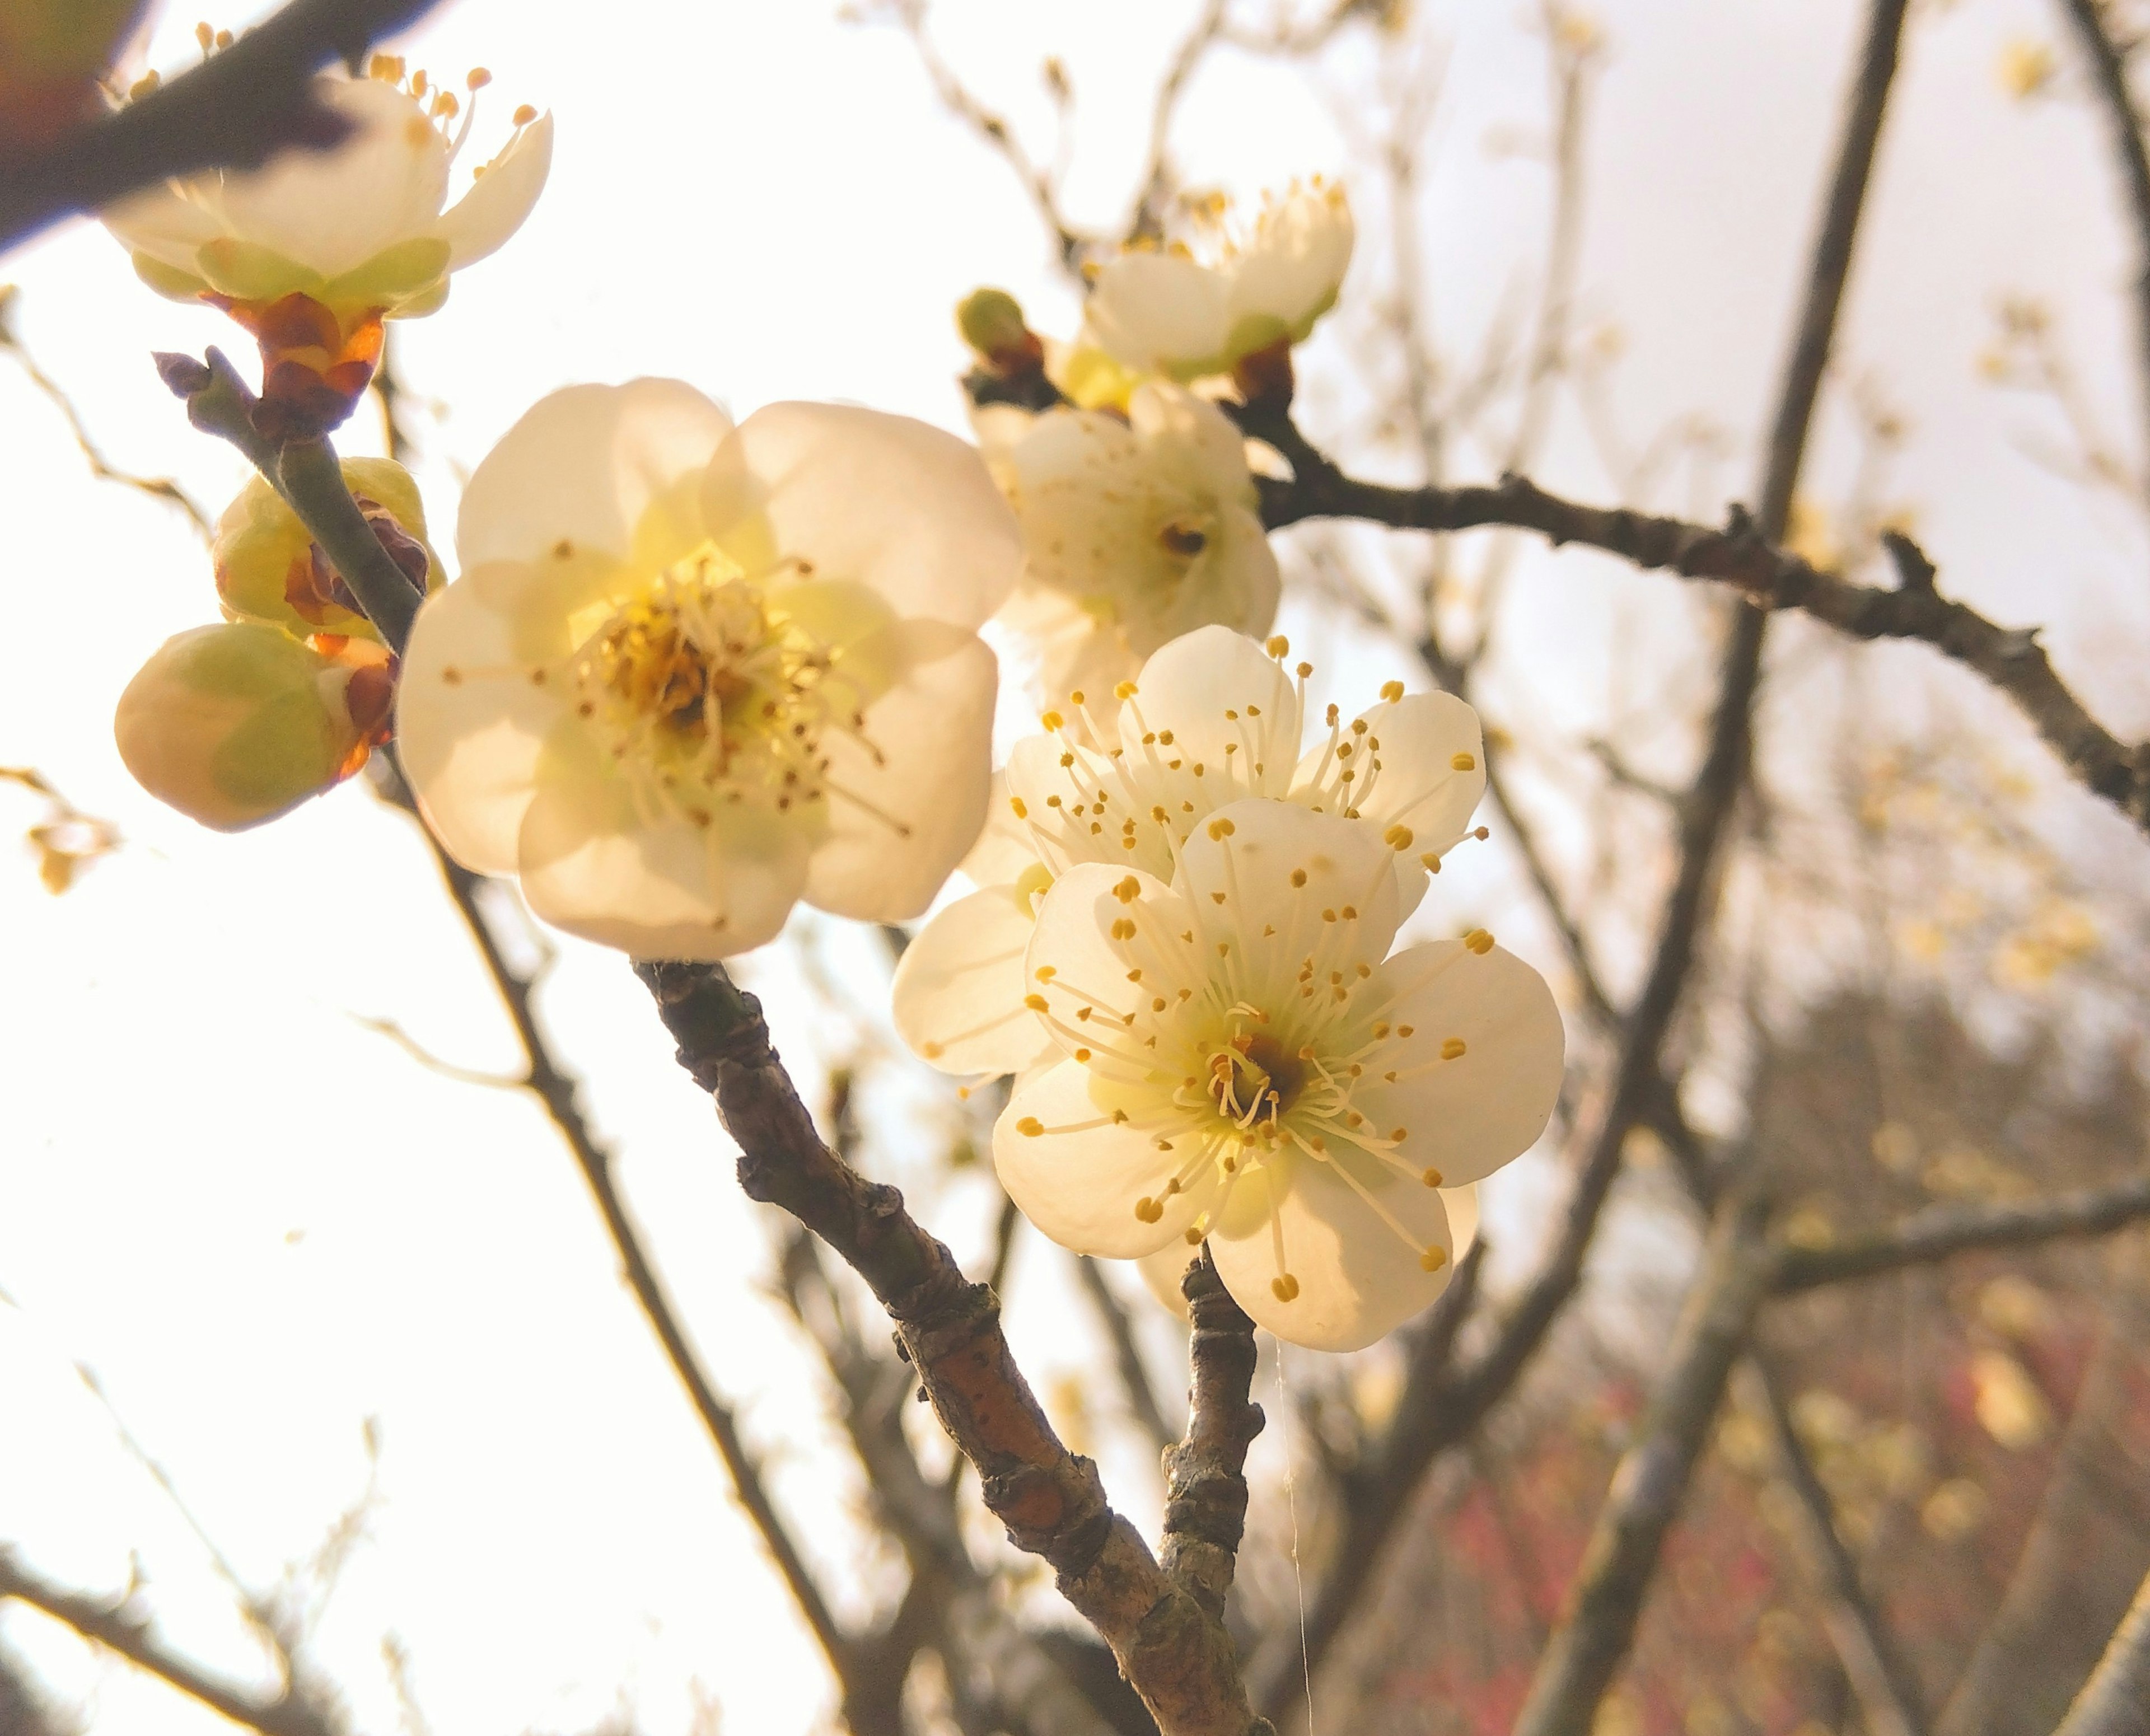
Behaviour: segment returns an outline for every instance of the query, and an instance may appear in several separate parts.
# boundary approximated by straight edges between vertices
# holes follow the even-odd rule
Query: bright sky
[[[788,1736],[822,1727],[830,1704],[820,1666],[626,1292],[571,1163],[532,1103],[440,1077],[352,1021],[383,1016],[460,1066],[505,1067],[511,1038],[416,837],[357,790],[236,840],[203,832],[132,786],[110,743],[112,703],[156,643],[214,615],[206,560],[175,513],[89,477],[53,412],[0,361],[0,498],[11,557],[0,590],[0,764],[34,765],[128,840],[62,900],[38,889],[29,855],[0,851],[0,1532],[45,1574],[94,1592],[119,1587],[139,1557],[163,1634],[209,1665],[245,1678],[259,1660],[204,1555],[72,1371],[85,1363],[246,1577],[270,1582],[365,1486],[364,1420],[381,1427],[380,1500],[320,1630],[319,1656],[369,1731],[396,1727],[381,1642],[396,1634],[436,1730],[578,1729],[625,1702],[650,1732],[683,1732],[706,1694],[734,1730]],[[562,382],[674,373],[745,412],[778,397],[843,397],[961,427],[951,305],[979,281],[1004,283],[1056,327],[1072,307],[1008,172],[941,114],[900,36],[840,24],[828,1],[603,8],[461,0],[403,48],[446,78],[482,63],[496,74],[473,147],[486,154],[518,101],[558,115],[553,180],[524,234],[401,336],[407,385],[447,410],[416,422],[437,542],[448,544],[457,479],[533,398]],[[2054,28],[2036,0],[1922,6],[1845,327],[1843,376],[1875,378],[1912,421],[1896,483],[1951,588],[2009,620],[2046,620],[2062,669],[2123,734],[2150,728],[2150,691],[2130,679],[2150,640],[2140,533],[2024,458],[2051,411],[1979,386],[1973,366],[2005,290],[2048,300],[2077,356],[2126,356],[2123,244],[2098,119],[2075,98],[2013,104],[1994,73],[2004,44]],[[1730,432],[1725,488],[1749,487],[1752,430],[1773,384],[1859,8],[1848,0],[1609,0],[1583,276],[1585,314],[1623,331],[1618,413],[1634,439],[1698,410]],[[765,1225],[738,1194],[706,1101],[676,1069],[642,992],[615,958],[568,942],[543,1004],[705,1350],[851,1615],[891,1589],[852,1568],[848,1486],[833,1501],[810,1357],[759,1294]],[[1543,133],[1543,48],[1512,0],[1424,0],[1422,28],[1452,43],[1425,215],[1444,340],[1466,354],[1498,305],[1530,285],[1544,220],[1544,167],[1498,144]],[[119,465],[177,477],[214,510],[242,480],[232,454],[186,429],[146,352],[245,343],[216,316],[154,299],[99,230],[74,224],[8,263],[27,341]],[[1038,61],[1060,53],[1079,93],[1070,204],[1088,220],[1118,215],[1140,159],[1149,87],[1193,4],[950,1],[936,23],[959,67],[1050,153]],[[1364,53],[1344,48],[1325,97],[1286,72],[1224,55],[1190,92],[1179,136],[1189,174],[1249,193],[1299,173],[1344,169]],[[1618,610],[1667,607],[1668,583],[1532,553],[1515,603],[1527,645],[1559,679],[1501,679],[1559,729],[1602,708],[1605,631]],[[217,1722],[18,1612],[0,1628],[109,1736],[212,1728]],[[1016,1270],[1012,1330],[1041,1389],[1092,1358],[1051,1249],[1029,1243]],[[904,1173],[920,1213],[968,1258],[984,1243],[982,1191]],[[788,1052],[828,1052],[796,982],[748,963]],[[1488,1190],[1491,1221],[1524,1240],[1547,1177],[1527,1166]],[[2102,364],[2083,385],[2128,451],[2139,419],[2132,378]],[[1554,484],[1607,491],[1570,421],[1541,468]],[[1108,1454],[1109,1485],[1148,1523],[1156,1500],[1139,1452]],[[148,58],[170,70],[191,56],[191,13],[167,16]],[[1456,899],[1497,909],[1514,896],[1491,851]],[[1853,446],[1832,411],[1817,485],[1841,488]],[[871,951],[825,926],[830,969],[870,981]],[[1330,334],[1307,354],[1303,378],[1340,380],[1350,352]],[[0,829],[19,834],[37,805],[0,788]],[[1371,300],[1365,263],[1346,286],[1346,317]]]

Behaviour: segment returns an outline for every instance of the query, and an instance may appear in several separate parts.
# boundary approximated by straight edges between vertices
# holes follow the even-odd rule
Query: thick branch
[[[1879,1274],[1971,1251],[2025,1246],[2053,1239],[2107,1234],[2150,1217],[2150,1175],[2116,1185],[2015,1204],[1935,1206],[1913,1214],[1889,1231],[1823,1249],[1789,1250],[1778,1278],[1779,1291],[1792,1292]]]
[[[1795,1496],[1800,1541],[1822,1608],[1821,1620],[1860,1704],[1868,1736],[1923,1736],[1929,1727],[1918,1683],[1862,1579],[1837,1524],[1835,1505],[1795,1428],[1781,1385],[1764,1355],[1758,1350],[1749,1359],[1754,1385],[1760,1393],[1784,1478]]]
[[[2150,1736],[2150,1578],[2146,1578],[2130,1610],[2113,1637],[2097,1668],[2076,1699],[2054,1736]]]
[[[1568,1597],[1564,1619],[1542,1658],[1530,1695],[1516,1725],[1516,1736],[1587,1736],[1603,1693],[1628,1651],[1666,1532],[1675,1518],[1718,1409],[1732,1368],[1744,1349],[1755,1313],[1769,1289],[1773,1257],[1761,1237],[1758,1210],[1737,1204],[1726,1211],[1713,1239],[1705,1273],[1691,1294],[1671,1350],[1669,1368],[1633,1447],[1623,1456]]]
[[[1249,1736],[1255,1728],[1229,1635],[1199,1602],[1164,1573],[1131,1525],[1108,1505],[1094,1463],[1069,1452],[1054,1434],[1012,1356],[990,1289],[966,1282],[947,1249],[910,1218],[896,1188],[867,1182],[826,1149],[770,1046],[758,1004],[715,966],[643,961],[635,965],[679,1047],[680,1063],[714,1097],[724,1124],[739,1148],[739,1179],[748,1197],[784,1208],[831,1246],[868,1283],[887,1310],[944,1427],[978,1470],[982,1496],[1017,1546],[1050,1562],[1062,1592],[1108,1643],[1165,1736]]]
[[[410,24],[431,8],[434,0],[295,0],[201,65],[103,119],[74,129],[41,154],[9,165],[0,177],[0,254],[66,215],[96,209],[162,179],[214,168],[255,168],[282,149],[331,147],[346,136],[346,124],[313,98],[310,77],[332,58],[356,63],[372,41]]]
[[[1249,1493],[1243,1471],[1248,1447],[1265,1424],[1264,1412],[1248,1399],[1257,1360],[1254,1325],[1223,1284],[1205,1245],[1199,1259],[1190,1264],[1181,1282],[1193,1320],[1189,1424],[1185,1440],[1167,1453],[1168,1493],[1161,1558],[1164,1571],[1221,1621],[1242,1538]]]
[[[104,1602],[65,1591],[32,1572],[7,1548],[0,1547],[0,1600],[14,1599],[34,1607],[235,1723],[270,1736],[340,1736],[339,1727],[327,1713],[286,1687],[273,1698],[264,1698],[210,1675],[154,1638],[147,1619],[129,1613],[126,1597]]]
[[[2115,155],[2121,167],[2137,258],[2134,309],[2137,353],[2138,386],[2145,414],[2150,416],[2150,152],[2147,152],[2142,124],[2130,91],[2125,50],[2107,29],[2106,0],[2062,0],[2085,53],[2093,83],[2107,115]],[[2150,448],[2145,448],[2142,462],[2150,472]]]

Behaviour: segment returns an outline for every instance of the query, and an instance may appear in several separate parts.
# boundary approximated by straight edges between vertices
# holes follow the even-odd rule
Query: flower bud
[[[1005,290],[982,287],[957,305],[956,322],[965,341],[995,372],[1007,375],[1034,371],[1042,365],[1043,352],[1041,341],[1027,327],[1021,305]]]
[[[329,789],[364,762],[366,732],[353,720],[347,699],[355,670],[270,626],[242,622],[199,627],[168,639],[129,683],[118,705],[114,728],[121,757],[137,781],[159,799],[214,830],[236,831],[265,822]]]
[[[216,584],[227,613],[234,618],[270,623],[300,638],[318,633],[369,640],[379,637],[339,574],[329,565],[299,517],[265,479],[257,476],[249,482],[220,518],[214,551]],[[343,478],[379,539],[417,590],[430,592],[445,583],[445,573],[425,538],[425,518],[416,482],[401,467],[385,458],[343,458]]]

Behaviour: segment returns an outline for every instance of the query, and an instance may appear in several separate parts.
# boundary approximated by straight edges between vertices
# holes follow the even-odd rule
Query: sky
[[[111,818],[125,846],[57,900],[25,851],[0,848],[0,1534],[49,1577],[114,1591],[139,1568],[161,1633],[207,1665],[258,1679],[257,1652],[211,1562],[97,1401],[97,1382],[242,1577],[257,1585],[310,1554],[339,1514],[378,1481],[316,1650],[363,1730],[396,1728],[383,1637],[401,1645],[432,1728],[482,1735],[584,1728],[629,1705],[649,1732],[684,1732],[712,1700],[729,1729],[773,1736],[826,1728],[827,1679],[617,1274],[566,1153],[528,1099],[429,1072],[359,1022],[395,1020],[426,1051],[495,1071],[512,1040],[421,844],[356,788],[231,839],[208,833],[135,789],[111,741],[111,708],[141,660],[167,636],[213,618],[208,562],[169,507],[93,480],[49,406],[0,360],[0,764],[37,766],[85,811]],[[457,482],[537,396],[568,381],[667,373],[694,381],[742,416],[775,399],[849,399],[961,428],[955,300],[999,282],[1063,331],[1075,305],[1007,169],[940,108],[897,33],[858,27],[820,0],[699,6],[458,0],[398,47],[438,74],[494,73],[472,147],[483,154],[517,103],[551,108],[559,131],[552,181],[533,218],[502,254],[459,277],[447,308],[397,331],[436,532],[448,542]],[[1856,457],[1850,383],[1866,381],[1905,408],[1910,434],[1890,492],[1911,509],[1946,584],[2047,642],[2093,709],[2124,734],[2150,731],[2142,535],[2132,513],[2089,497],[2026,457],[2054,437],[2049,406],[1995,391],[1976,377],[2001,296],[2042,298],[2115,440],[2132,452],[2142,411],[2123,301],[2131,264],[2099,123],[2064,72],[2057,92],[2011,102],[1995,75],[2017,38],[2052,39],[2033,0],[1919,8],[1819,439],[1814,487],[1840,491]],[[1618,415],[1633,438],[1698,412],[1725,431],[1714,497],[1659,504],[1716,514],[1751,475],[1857,23],[1852,0],[1604,0],[1581,310],[1617,331]],[[564,941],[542,1008],[722,1389],[848,1615],[892,1590],[885,1564],[863,1571],[810,1355],[762,1294],[768,1226],[738,1194],[706,1098],[674,1067],[644,996],[613,956]],[[1508,0],[1422,0],[1419,27],[1447,47],[1422,215],[1444,343],[1464,356],[1536,272],[1547,182],[1544,54],[1533,8]],[[178,478],[214,512],[244,477],[227,449],[190,433],[146,356],[153,349],[245,351],[211,312],[155,300],[108,238],[76,223],[8,260],[20,326],[114,462]],[[943,0],[932,27],[961,73],[1050,156],[1052,119],[1038,67],[1062,58],[1077,93],[1067,202],[1079,220],[1108,225],[1123,213],[1141,158],[1150,88],[1195,8],[1158,0]],[[1190,88],[1175,138],[1189,178],[1247,194],[1314,171],[1350,174],[1367,74],[1362,42],[1310,80],[1222,55]],[[1527,553],[1496,694],[1579,729],[1620,674],[1604,648],[1637,612],[1690,634],[1695,614],[1668,582],[1575,554]],[[219,1722],[18,1610],[0,1632],[108,1736],[189,1732]],[[1010,1325],[1041,1390],[1081,1372],[1095,1351],[1055,1250],[1020,1248]],[[1317,438],[1345,442],[1373,289],[1364,265],[1301,360]],[[992,1202],[976,1180],[895,1163],[921,1216],[975,1262]],[[781,1047],[810,1064],[856,1034],[822,1022],[781,959],[747,960]],[[1522,1164],[1488,1189],[1496,1243],[1524,1247],[1556,1194],[1548,1164]],[[1610,486],[1571,415],[1556,426],[1542,474],[1602,498]],[[839,925],[808,923],[809,948],[844,981],[873,988],[871,949]],[[1108,1439],[1108,1486],[1147,1526],[1157,1488],[1141,1453]],[[1464,868],[1455,906],[1503,911],[1519,896],[1497,851]],[[1371,656],[1295,604],[1285,623],[1357,676]],[[167,11],[144,54],[171,70],[192,56],[192,14]],[[945,1130],[953,1113],[921,1081],[889,1085],[891,1103]],[[0,832],[19,834],[37,804],[0,785]],[[2011,754],[2041,763],[1994,708],[1973,710]],[[2081,850],[2117,850],[2118,832],[2071,813]],[[1526,926],[1516,943],[1552,974],[1553,950]]]

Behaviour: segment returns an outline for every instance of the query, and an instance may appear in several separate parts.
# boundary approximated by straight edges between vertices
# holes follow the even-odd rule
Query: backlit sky
[[[33,765],[127,840],[63,899],[41,891],[29,855],[0,847],[0,1280],[19,1308],[0,1310],[0,1535],[51,1577],[109,1592],[139,1559],[162,1633],[209,1665],[245,1678],[260,1663],[204,1555],[73,1372],[85,1363],[244,1576],[269,1582],[365,1487],[364,1420],[380,1425],[380,1498],[320,1633],[319,1655],[367,1731],[396,1727],[380,1644],[396,1634],[432,1728],[473,1734],[585,1728],[623,1702],[651,1732],[682,1732],[707,1697],[734,1731],[786,1736],[825,1727],[831,1703],[819,1663],[628,1296],[573,1168],[532,1103],[439,1077],[353,1021],[386,1017],[459,1066],[505,1067],[512,1040],[416,836],[356,789],[239,839],[204,833],[133,787],[110,743],[113,700],[156,643],[214,613],[203,551],[171,510],[90,478],[56,416],[0,358],[0,764]],[[457,280],[446,310],[398,332],[414,416],[437,541],[448,544],[457,479],[536,396],[566,381],[677,374],[744,414],[780,397],[845,398],[962,427],[951,305],[982,280],[1013,288],[1046,326],[1072,317],[1037,223],[1007,169],[941,113],[901,36],[840,23],[827,0],[592,7],[460,0],[401,47],[447,81],[481,63],[495,74],[472,149],[488,154],[517,102],[551,108],[559,127],[553,182],[522,236]],[[2017,104],[1995,75],[2006,43],[2051,37],[2058,10],[2019,0],[1920,7],[1845,326],[1840,380],[1873,376],[1911,421],[1895,484],[1951,588],[2009,620],[2045,620],[2062,669],[2123,734],[2150,729],[2150,595],[2135,521],[2039,470],[2021,448],[2055,428],[2048,409],[1981,386],[1974,369],[2003,292],[2036,294],[2059,310],[2093,406],[2130,452],[2139,422],[2120,292],[2131,267],[2098,120],[2074,88]],[[1595,118],[1582,308],[1624,333],[1618,413],[1637,438],[1694,411],[1729,431],[1726,488],[1747,487],[1860,9],[1850,0],[1602,0],[1609,55]],[[833,1501],[810,1360],[760,1294],[764,1227],[737,1192],[706,1101],[676,1069],[642,992],[614,957],[567,942],[543,1004],[707,1355],[851,1616],[891,1589],[850,1571],[850,1488]],[[1424,216],[1443,338],[1464,351],[1535,270],[1548,177],[1527,150],[1547,119],[1543,45],[1511,0],[1424,0],[1420,28],[1451,43]],[[155,300],[99,230],[73,224],[7,262],[26,340],[119,465],[176,477],[215,511],[242,480],[232,454],[186,429],[146,353],[242,344],[216,315]],[[1080,220],[1114,220],[1139,164],[1151,83],[1195,8],[1184,0],[951,0],[935,23],[957,67],[1051,154],[1038,62],[1058,52],[1078,93],[1068,204]],[[1189,177],[1250,194],[1300,174],[1346,171],[1365,44],[1346,39],[1322,81],[1225,53],[1192,87],[1176,134]],[[1670,583],[1532,552],[1514,606],[1549,669],[1548,727],[1577,725],[1602,704],[1609,611],[1665,605]],[[209,1729],[218,1722],[18,1611],[0,1628],[106,1736]],[[1032,1240],[1017,1259],[1011,1330],[1041,1389],[1093,1355],[1067,1318],[1059,1256]],[[1350,351],[1328,334],[1302,360],[1317,437],[1341,431]],[[982,1190],[923,1183],[913,1203],[967,1259],[983,1246]],[[834,1052],[800,987],[748,962],[790,1053]],[[1543,1165],[1489,1188],[1491,1220],[1527,1241]],[[1608,482],[1564,424],[1542,473],[1601,497]],[[1107,1456],[1114,1494],[1149,1523],[1156,1493],[1137,1451]],[[1824,417],[1816,486],[1842,486],[1853,448],[1840,407]],[[874,989],[872,950],[825,924],[829,968]],[[146,56],[169,71],[192,55],[192,14],[167,15]],[[1492,853],[1456,895],[1491,909],[1511,896]],[[0,785],[0,832],[20,834],[38,805]],[[1340,318],[1365,313],[1363,265]]]

